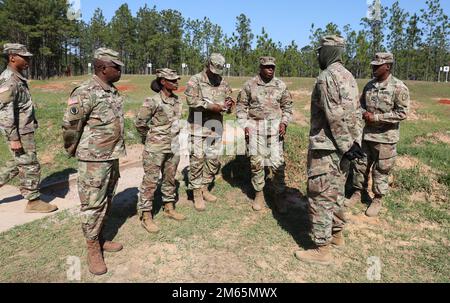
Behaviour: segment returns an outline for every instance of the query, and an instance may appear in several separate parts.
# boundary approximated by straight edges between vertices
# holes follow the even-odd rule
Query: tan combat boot
[[[101,247],[103,251],[108,252],[118,252],[122,250],[123,249],[123,245],[119,243],[111,241],[105,240],[102,235],[99,238],[99,242]]]
[[[366,211],[366,216],[371,217],[377,217],[382,207],[382,198],[377,196],[377,197],[374,198],[373,201]]]
[[[325,264],[330,264],[332,260],[332,258],[329,245],[325,245],[327,246],[316,246],[315,248],[304,251],[296,251],[295,255],[298,260],[306,262],[322,264],[327,265]]]
[[[152,233],[158,233],[160,229],[159,228],[154,222],[152,216],[151,212],[143,212],[142,216],[141,217],[141,224],[147,232]]]
[[[346,200],[344,204],[346,206],[344,207],[350,208],[354,207],[357,203],[361,203],[362,199],[362,193],[360,190],[356,190],[353,194],[351,198]]]
[[[288,209],[286,201],[286,196],[285,194],[281,194],[276,197],[275,198],[275,204],[277,212],[281,214],[286,214],[288,211]]]
[[[217,202],[218,198],[216,196],[212,195],[208,189],[208,187],[204,187],[202,190],[203,196],[203,198],[206,202],[213,203]]]
[[[166,203],[164,206],[164,216],[177,221],[182,221],[186,219],[187,218],[183,215],[175,211],[174,203]]]
[[[38,200],[29,201],[26,207],[25,212],[26,213],[49,213],[58,210],[58,207],[42,201],[40,199],[36,199]]]
[[[102,275],[106,273],[107,272],[107,268],[105,263],[103,257],[99,241],[97,240],[87,240],[87,249],[88,247],[87,257],[89,269],[90,272],[95,275]]]
[[[254,211],[261,211],[264,209],[265,205],[265,199],[264,194],[261,190],[261,192],[256,192],[256,195],[254,200],[252,204],[252,207]]]
[[[196,189],[193,191],[194,197],[194,206],[197,211],[204,211],[206,210],[206,206],[205,203],[203,199],[203,194],[202,189]]]
[[[338,231],[340,232],[333,233],[332,236],[332,240],[331,242],[332,246],[336,247],[337,248],[341,248],[345,246],[345,240],[344,236],[343,231]]]

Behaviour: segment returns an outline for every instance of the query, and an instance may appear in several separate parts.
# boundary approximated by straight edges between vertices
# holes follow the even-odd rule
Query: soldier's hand
[[[352,161],[356,159],[362,159],[366,157],[366,155],[360,146],[357,142],[354,142],[354,143],[350,150],[344,155],[348,160]]]
[[[13,152],[18,152],[23,150],[23,145],[22,147],[21,141],[10,141],[10,146],[11,150],[15,151]]]
[[[250,140],[250,135],[251,133],[250,128],[246,127],[244,131],[245,131],[245,139],[247,144],[249,144]]]
[[[230,112],[232,109],[235,103],[235,101],[231,98],[227,98],[225,101],[225,105],[228,112]]]
[[[220,113],[224,110],[223,109],[220,105],[216,104],[209,104],[208,106],[208,110],[215,113]]]
[[[283,139],[285,137],[287,130],[287,128],[286,124],[282,123],[281,123],[279,127],[279,134],[281,139]]]
[[[375,116],[374,114],[369,112],[365,112],[363,115],[364,120],[367,122],[371,123],[375,122]]]

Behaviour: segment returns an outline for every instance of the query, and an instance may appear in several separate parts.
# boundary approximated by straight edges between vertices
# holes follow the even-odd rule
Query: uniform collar
[[[390,74],[388,78],[382,82],[379,82],[375,80],[374,83],[375,87],[379,88],[383,88],[388,86],[388,85],[391,81],[393,78],[392,74]]]
[[[207,71],[206,67],[201,74],[202,80],[201,78],[202,82],[206,83],[211,86],[213,86],[213,85],[210,81],[206,72],[207,72]],[[221,78],[221,81],[219,85],[221,85],[223,80],[222,76]]]
[[[263,81],[260,74],[258,74],[257,77],[257,84],[261,86],[275,86],[275,77],[272,78],[270,82],[267,83]]]
[[[97,75],[94,75],[93,78],[102,88],[102,89],[106,91],[110,91],[114,93],[117,91],[116,87],[114,85],[110,85],[101,80]]]
[[[163,91],[160,91],[160,97],[163,102],[168,104],[173,105],[175,102],[175,94],[171,93],[173,94],[170,96],[166,96]]]
[[[24,82],[28,83],[28,79],[22,75],[22,74],[17,71],[13,69],[12,69],[8,64],[7,69],[10,71],[18,78]]]

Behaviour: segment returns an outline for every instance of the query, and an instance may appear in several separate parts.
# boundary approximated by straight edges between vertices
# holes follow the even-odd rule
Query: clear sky
[[[254,35],[260,34],[263,26],[273,40],[282,42],[284,46],[294,40],[300,46],[308,45],[308,37],[311,24],[315,23],[317,27],[323,27],[330,22],[334,22],[341,27],[348,23],[355,29],[360,29],[360,19],[367,15],[367,0],[276,0],[272,1],[264,0],[178,0],[134,0],[127,2],[134,16],[138,9],[146,4],[150,7],[156,6],[158,10],[167,9],[174,9],[180,11],[185,18],[202,19],[206,16],[214,23],[219,24],[228,35],[235,30],[236,16],[244,12],[251,20],[252,28]],[[86,22],[91,18],[95,9],[99,6],[108,20],[112,17],[117,9],[126,0],[80,0],[82,17]],[[399,0],[401,7],[411,13],[419,13],[421,8],[425,8],[425,0]],[[446,14],[450,16],[450,0],[441,0],[441,4]],[[383,6],[391,6],[396,0],[381,0]]]

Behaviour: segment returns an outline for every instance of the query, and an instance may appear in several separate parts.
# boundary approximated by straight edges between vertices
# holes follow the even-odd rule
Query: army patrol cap
[[[322,37],[318,48],[316,49],[318,50],[325,46],[344,47],[345,47],[346,44],[345,39],[336,35],[328,35],[323,37]]]
[[[391,53],[385,53],[379,52],[381,53],[376,53],[374,60],[371,63],[371,65],[377,66],[385,64],[393,64],[394,62],[394,55]]]
[[[260,65],[265,66],[276,66],[276,59],[273,57],[268,56],[264,56],[259,58]]]
[[[107,62],[112,62],[120,66],[124,66],[125,64],[121,61],[119,59],[119,53],[111,49],[105,48],[100,48],[96,50],[94,54],[94,59],[96,59]]]
[[[208,66],[211,72],[215,74],[222,75],[226,61],[222,54],[216,53],[212,53],[209,59]]]
[[[8,43],[4,45],[3,53],[7,55],[11,54],[15,54],[26,57],[30,57],[34,55],[33,54],[29,52],[25,46],[21,44],[13,43]]]
[[[156,74],[157,78],[163,78],[169,80],[178,80],[182,78],[177,74],[177,72],[176,71],[168,68],[164,68],[162,69],[158,69],[156,70]]]

